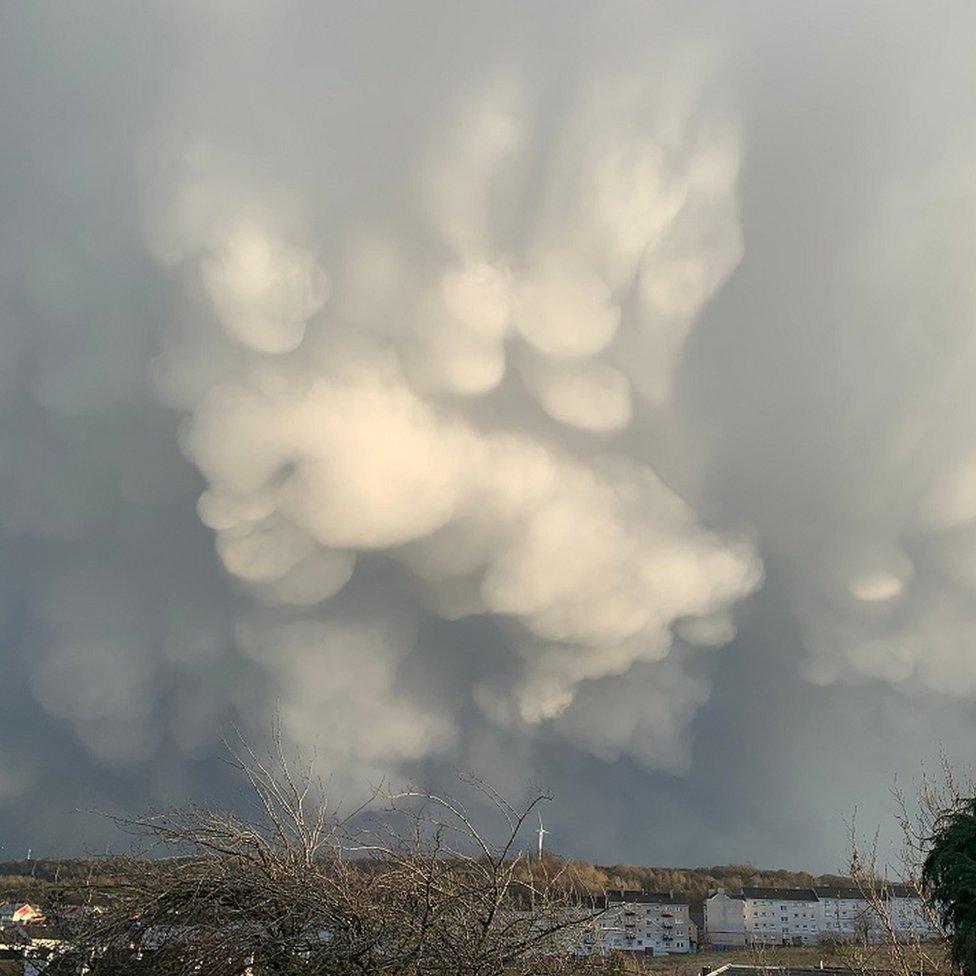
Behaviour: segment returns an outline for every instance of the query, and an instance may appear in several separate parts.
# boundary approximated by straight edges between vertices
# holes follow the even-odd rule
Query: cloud
[[[626,427],[632,416],[631,393],[630,385],[625,375],[615,368],[601,363],[579,367],[559,365],[527,358],[521,368],[521,375],[526,385],[549,416],[567,425],[595,432],[610,432]]]
[[[673,367],[683,333],[738,257],[735,249],[688,254],[698,234],[738,240],[734,202],[735,176],[732,124],[699,134],[693,95],[683,113],[669,100],[671,86],[597,77],[567,107],[566,134],[551,153],[536,144],[530,97],[513,81],[493,82],[444,115],[430,148],[421,141],[403,173],[419,172],[420,198],[403,226],[346,228],[326,253],[349,256],[328,267],[303,244],[321,233],[311,207],[275,208],[289,193],[241,183],[241,161],[208,154],[206,176],[191,185],[215,187],[210,199],[194,190],[189,233],[180,207],[153,207],[178,225],[152,224],[150,240],[183,241],[184,251],[167,255],[184,269],[197,322],[174,343],[176,361],[215,360],[208,382],[179,388],[179,369],[164,366],[175,404],[191,407],[180,444],[209,484],[197,505],[225,569],[280,615],[290,605],[319,622],[269,627],[262,665],[294,657],[308,675],[283,684],[285,714],[317,684],[316,702],[326,711],[349,691],[311,660],[315,646],[328,661],[339,641],[313,635],[332,632],[333,599],[365,565],[357,556],[382,553],[413,580],[425,614],[491,615],[504,624],[522,665],[508,682],[468,683],[483,718],[509,729],[551,725],[578,700],[604,701],[600,678],[667,675],[673,703],[641,726],[650,742],[617,735],[618,746],[653,764],[673,765],[701,684],[683,684],[679,663],[661,671],[636,666],[669,657],[675,626],[711,628],[708,643],[732,638],[734,607],[761,583],[761,563],[746,537],[713,531],[625,442],[608,440],[600,454],[576,448],[561,427],[611,435],[625,430],[635,411],[654,414],[658,402],[632,402],[630,374]],[[672,332],[670,364],[621,357],[615,340],[623,333]],[[384,681],[361,680],[381,700],[394,697],[397,652],[377,638],[366,658],[387,655]],[[347,737],[375,738],[371,716],[360,707],[344,724]],[[531,174],[538,174],[540,205],[517,217],[512,201],[524,193]],[[691,260],[698,271],[665,293],[653,280]],[[363,623],[382,614],[382,595],[356,609]],[[305,633],[308,652],[295,658],[289,634]],[[430,250],[410,243],[420,234],[438,245]],[[450,710],[433,709],[429,721],[449,721]],[[684,241],[676,255],[666,247],[669,234]],[[731,162],[715,165],[716,139]],[[389,739],[391,761],[406,738]],[[564,726],[582,739],[580,718]],[[499,229],[506,213],[516,240]],[[175,200],[187,199],[186,186],[176,182]]]
[[[973,128],[965,29],[947,32],[905,6],[798,14],[772,2],[733,18],[722,4],[466,5],[426,2],[405,11],[299,3],[185,4],[18,10],[0,38],[5,154],[0,166],[0,511],[4,543],[0,587],[6,666],[0,799],[9,836],[78,847],[63,810],[221,795],[219,729],[233,723],[258,732],[279,714],[290,737],[316,746],[345,787],[390,772],[433,781],[461,762],[516,790],[543,779],[563,796],[559,845],[612,858],[790,860],[837,868],[838,824],[855,800],[837,769],[877,793],[937,735],[965,745],[972,737],[969,635],[976,581],[973,487]]]
[[[212,251],[202,263],[201,274],[203,285],[221,323],[233,338],[260,352],[283,353],[297,348],[303,337],[308,319],[321,309],[328,297],[329,281],[310,254],[271,239],[260,228],[243,224],[218,232]]]

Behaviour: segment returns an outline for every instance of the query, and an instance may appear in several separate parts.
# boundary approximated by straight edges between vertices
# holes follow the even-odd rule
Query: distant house
[[[11,925],[20,925],[47,921],[44,913],[38,908],[27,903],[8,903],[0,906],[0,926]]]
[[[40,923],[46,921],[44,913],[39,909],[27,903],[24,903],[14,911],[11,917],[11,921],[16,924]]]

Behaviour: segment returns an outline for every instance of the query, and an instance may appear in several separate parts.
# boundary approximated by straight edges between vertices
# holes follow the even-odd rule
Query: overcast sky
[[[845,818],[874,823],[890,815],[888,787],[944,747],[963,765],[976,737],[976,91],[972,4],[880,2],[263,2],[256,0],[67,3],[24,0],[0,10],[0,856],[96,851],[120,841],[92,812],[234,797],[219,762],[221,733],[236,725],[259,739],[277,719],[289,741],[314,750],[338,792],[354,796],[382,776],[443,784],[456,768],[473,769],[515,798],[538,783],[555,791],[549,838],[557,850],[603,861],[689,865],[740,862],[835,872],[845,865]]]

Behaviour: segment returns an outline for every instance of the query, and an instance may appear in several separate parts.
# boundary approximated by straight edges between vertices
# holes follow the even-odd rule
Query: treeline
[[[93,876],[107,876],[125,874],[132,859],[118,856],[92,858],[46,858],[27,860],[0,861],[0,880],[28,878],[44,882],[67,881],[77,881]]]
[[[546,854],[553,875],[561,873],[567,884],[581,893],[596,894],[606,890],[621,889],[672,892],[694,908],[700,906],[709,894],[722,886],[730,893],[737,893],[745,886],[774,887],[803,887],[844,884],[847,879],[837,875],[821,875],[778,869],[762,869],[749,865],[727,865],[693,868],[656,867],[625,864],[600,865],[578,860],[566,862],[554,854]],[[132,859],[117,856],[93,858],[57,858],[0,862],[0,901],[42,899],[54,886],[87,882],[95,888],[110,889],[130,874],[133,867]]]
[[[569,866],[569,871],[585,891],[594,892],[610,889],[625,889],[672,892],[694,907],[700,906],[708,896],[721,886],[730,894],[740,892],[744,886],[771,887],[809,887],[815,885],[837,885],[849,882],[842,876],[830,874],[819,875],[781,869],[763,869],[748,865],[731,865],[691,868],[654,867],[623,864],[606,866],[573,860]]]
[[[6,861],[0,862],[0,903],[23,901],[45,905],[55,899],[64,900],[66,890],[75,893],[87,888],[87,900],[102,901],[98,892],[104,892],[107,898],[116,886],[132,875],[134,863],[131,858],[113,856],[94,858],[52,858]],[[69,901],[77,900],[73,893],[67,897]]]

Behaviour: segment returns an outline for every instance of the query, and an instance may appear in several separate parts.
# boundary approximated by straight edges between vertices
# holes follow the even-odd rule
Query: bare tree
[[[60,961],[60,972],[89,972],[94,976],[145,971],[162,976],[202,976],[355,974],[392,976],[530,974],[554,969],[559,959],[579,950],[582,931],[600,911],[575,894],[564,869],[532,857],[521,847],[528,819],[548,797],[541,793],[517,809],[481,780],[469,776],[462,781],[479,809],[489,809],[488,825],[483,825],[460,799],[428,791],[373,792],[367,803],[343,815],[331,802],[309,764],[289,761],[277,735],[269,759],[259,755],[241,738],[235,744],[229,760],[246,781],[256,809],[251,817],[197,806],[117,822],[150,843],[150,856],[133,859],[101,915],[88,914],[82,923],[63,918],[71,949]]]
[[[922,870],[935,829],[945,811],[956,808],[961,797],[974,793],[974,780],[969,773],[961,781],[943,749],[936,769],[932,771],[924,767],[913,791],[909,794],[897,781],[892,789],[899,846],[891,859],[883,858],[879,850],[879,830],[868,842],[861,839],[854,818],[849,828],[851,858],[850,875],[867,908],[855,937],[844,946],[842,955],[851,967],[862,973],[881,969],[905,976],[959,972],[951,961],[949,947],[950,941],[938,912],[928,896]],[[910,902],[914,908],[908,916],[896,907]]]

